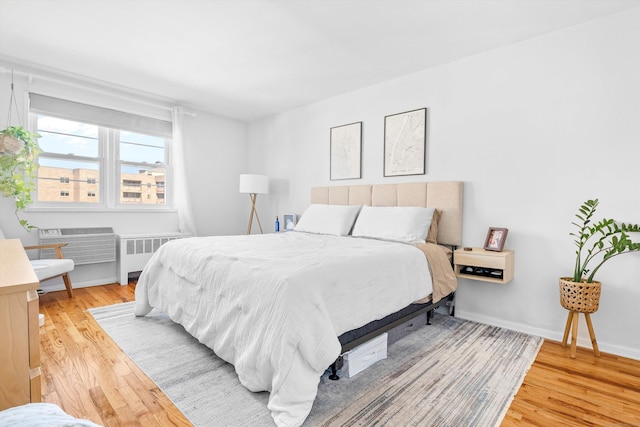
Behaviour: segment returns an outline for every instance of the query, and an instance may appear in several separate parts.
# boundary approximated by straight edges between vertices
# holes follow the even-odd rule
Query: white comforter
[[[300,426],[312,408],[320,377],[339,355],[342,348],[336,336],[394,312],[431,293],[431,280],[424,254],[412,245],[367,239],[290,232],[285,233],[247,236],[223,236],[174,240],[164,245],[156,252],[143,271],[136,288],[136,316],[144,316],[154,307],[167,314],[201,342],[214,350],[219,357],[233,364],[242,384],[250,391],[270,391],[268,407],[277,426]]]

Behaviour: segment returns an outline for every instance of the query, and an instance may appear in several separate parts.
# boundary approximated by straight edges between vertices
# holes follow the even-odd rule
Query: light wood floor
[[[191,426],[189,422],[173,404],[158,388],[120,349],[104,332],[86,309],[135,300],[134,293],[135,285],[122,286],[114,284],[103,286],[74,289],[74,298],[68,299],[65,291],[48,293],[40,296],[40,312],[45,314],[45,324],[41,329],[42,401],[58,404],[65,412],[75,417],[87,419],[105,426]]]
[[[102,330],[88,312],[88,308],[103,306],[134,300],[135,285],[122,286],[115,284],[74,290],[74,299],[68,299],[64,291],[45,294],[40,297],[41,312],[46,316],[45,324],[41,329],[41,349],[43,401],[56,403],[72,416],[89,419],[105,426],[187,426],[191,425],[171,402],[136,366]],[[546,340],[501,426],[612,426],[640,427],[640,361],[604,354],[596,359],[590,349],[579,348],[576,359],[569,359],[569,349],[551,341]]]

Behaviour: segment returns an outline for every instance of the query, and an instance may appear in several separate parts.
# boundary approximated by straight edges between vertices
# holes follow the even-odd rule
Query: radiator
[[[161,245],[171,240],[190,236],[188,233],[173,233],[144,234],[128,235],[117,235],[117,258],[116,262],[118,282],[122,285],[127,285],[129,281],[129,274],[141,272],[148,261]]]
[[[84,228],[52,228],[39,230],[39,240],[40,244],[60,243],[67,243],[67,246],[63,247],[64,257],[73,260],[75,265],[80,265],[112,262],[116,261],[116,237],[111,227],[86,227]],[[40,249],[40,259],[49,259],[56,258],[55,249]]]

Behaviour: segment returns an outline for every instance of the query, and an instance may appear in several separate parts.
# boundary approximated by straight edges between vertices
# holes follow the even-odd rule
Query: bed
[[[460,245],[461,230],[462,182],[436,182],[312,188],[311,203],[293,232],[245,236],[221,236],[175,240],[163,245],[154,255],[141,274],[136,289],[136,316],[144,316],[154,308],[168,314],[171,319],[234,366],[241,383],[250,391],[270,391],[268,407],[277,426],[299,426],[304,422],[314,401],[320,377],[346,350],[417,313],[432,309],[451,297],[457,284],[445,246]],[[421,241],[399,242],[368,234],[388,212],[423,216],[428,209],[439,214],[436,223],[432,217],[426,225],[430,231],[437,224],[437,235],[432,242]],[[405,220],[390,222],[388,229],[402,228]],[[314,214],[321,229],[305,229],[305,225],[314,224]],[[439,259],[437,269],[431,263],[433,258]],[[369,226],[364,218],[375,219]]]

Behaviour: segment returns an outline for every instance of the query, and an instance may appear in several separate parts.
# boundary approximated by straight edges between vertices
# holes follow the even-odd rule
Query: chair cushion
[[[74,261],[70,259],[43,259],[41,260],[30,260],[31,264],[37,276],[40,281],[72,271],[74,268]]]

